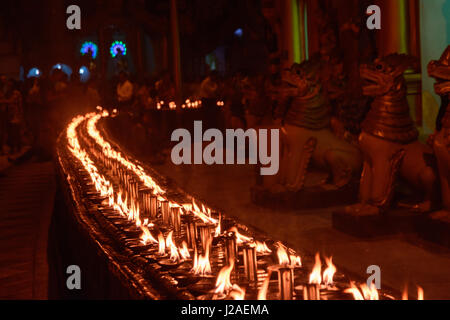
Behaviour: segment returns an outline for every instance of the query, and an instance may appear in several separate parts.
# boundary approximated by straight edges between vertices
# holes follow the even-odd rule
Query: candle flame
[[[322,282],[321,273],[321,262],[319,253],[316,253],[315,258],[315,263],[309,278],[309,283],[312,284],[319,284]]]
[[[332,261],[332,257],[328,258],[325,257],[325,259],[327,266],[323,273],[323,282],[327,285],[332,285],[333,283],[333,277],[335,273],[337,270],[335,266],[333,265]]]

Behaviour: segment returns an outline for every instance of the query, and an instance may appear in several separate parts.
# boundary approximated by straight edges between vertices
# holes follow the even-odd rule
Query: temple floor
[[[169,158],[163,165],[155,165],[154,168],[164,175],[174,180],[181,188],[215,206],[221,209],[228,215],[236,217],[244,223],[265,231],[273,238],[288,243],[301,252],[314,253],[318,251],[325,256],[332,255],[337,268],[364,278],[369,265],[378,265],[381,269],[381,284],[402,292],[407,282],[411,299],[416,297],[416,285],[423,286],[426,299],[450,299],[450,275],[448,271],[450,264],[450,251],[446,248],[422,240],[414,234],[407,234],[379,237],[372,239],[359,239],[336,230],[332,227],[331,214],[335,208],[308,210],[273,210],[260,207],[250,201],[250,189],[254,183],[256,171],[252,165],[217,165],[213,166],[201,165],[174,165]]]
[[[0,183],[0,299],[46,299],[48,288],[48,266],[50,262],[47,257],[48,234],[51,217],[53,211],[56,186],[54,168],[52,162],[38,162],[28,161],[19,165],[13,166],[1,174]]]

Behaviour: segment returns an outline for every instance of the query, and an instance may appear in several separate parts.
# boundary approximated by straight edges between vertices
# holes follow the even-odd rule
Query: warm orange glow
[[[265,242],[264,243],[257,241],[255,241],[256,247],[256,251],[259,253],[270,253],[272,252],[267,246]]]
[[[145,171],[143,167],[110,145],[101,135],[96,126],[97,122],[103,117],[109,116],[108,112],[104,111],[100,114],[92,113],[74,118],[67,129],[68,150],[79,160],[91,179],[94,187],[101,196],[107,199],[102,205],[109,204],[110,208],[141,229],[140,242],[145,245],[152,244],[158,244],[158,253],[164,256],[170,252],[170,259],[175,262],[189,260],[191,252],[184,240],[179,248],[176,243],[178,238],[173,236],[173,231],[168,232],[166,239],[161,232],[156,239],[150,231],[148,226],[153,226],[147,218],[141,219],[142,210],[139,206],[137,187],[144,187],[152,190],[153,194],[161,201],[168,201],[169,207],[178,207],[185,210],[183,214],[191,214],[208,225],[215,228],[214,236],[220,236],[227,226],[222,226],[221,215],[217,221],[212,217],[210,208],[192,198],[192,203],[182,205],[168,200],[168,195]],[[229,261],[228,265],[222,268],[217,276],[214,292],[218,294],[226,294],[233,299],[240,300],[245,298],[246,290],[236,284],[232,284],[231,277],[235,264],[234,259]],[[314,265],[309,276],[309,284],[319,284],[332,285],[334,276],[337,270],[332,261],[332,257],[325,259],[326,267],[322,274],[322,264],[319,253],[316,253]],[[210,261],[212,238],[206,242],[206,249],[200,255],[194,247],[192,272],[198,275],[210,274],[212,269]],[[248,234],[250,232],[243,226],[237,225],[228,230],[235,233],[237,244],[254,244],[258,253],[268,254],[272,252],[265,242],[256,241],[251,237],[240,233],[239,229]],[[373,284],[369,287],[365,284],[355,285],[352,281],[350,287],[345,290],[358,300],[379,300],[379,292]],[[283,266],[302,267],[302,259],[291,249],[279,243],[277,249],[278,264]],[[85,121],[88,133],[99,147],[88,152],[81,147],[77,135],[77,127]],[[117,163],[120,167],[114,183],[100,173],[111,164],[110,159],[114,165],[107,168],[117,171]],[[271,270],[258,292],[258,300],[265,300],[267,296]],[[424,292],[422,288],[417,286],[417,295],[419,300],[424,300]],[[196,107],[202,104],[198,101],[187,101],[190,107]],[[98,169],[94,160],[98,160],[99,155],[105,157]],[[406,288],[402,295],[402,299],[408,300],[408,293]],[[177,107],[173,102],[169,102],[169,108]],[[122,185],[117,188],[117,176]],[[222,101],[217,105],[223,105]],[[136,184],[137,179],[141,181]]]
[[[335,266],[333,265],[332,261],[332,257],[328,258],[325,257],[325,259],[327,266],[323,273],[323,281],[325,285],[332,285],[333,283],[333,277],[335,273],[337,270]]]
[[[161,255],[164,255],[165,253],[165,243],[164,236],[160,233],[158,236],[159,249],[158,253]]]
[[[158,242],[153,236],[149,230],[145,225],[142,225],[141,228],[143,232],[143,233],[141,236],[141,241],[143,244],[154,243],[158,243]]]
[[[360,291],[359,290],[352,281],[350,284],[350,287],[344,290],[345,293],[351,293],[353,296],[355,301],[356,300],[364,300],[364,298]]]
[[[312,284],[321,284],[322,280],[321,275],[321,262],[319,253],[316,253],[315,258],[315,263],[309,278],[309,283]]]
[[[170,249],[170,259],[175,262],[179,261],[180,260],[180,256],[178,252],[178,249],[173,241],[173,231],[170,231],[166,239],[166,247]]]
[[[244,235],[240,234],[237,228],[238,227],[233,226],[229,231],[234,232],[236,237],[236,241],[238,244],[246,242],[249,242],[253,240],[253,239]]]
[[[200,209],[195,202],[193,198],[192,202],[192,206],[191,204],[183,204],[183,206],[186,210],[190,210],[194,215],[201,219],[204,223],[208,223],[217,224],[218,222],[217,220],[209,216],[208,215],[206,211],[205,212],[201,210]]]
[[[379,296],[378,291],[374,284],[372,282],[369,288],[366,284],[361,284],[360,287],[363,293],[364,299],[367,300],[379,300]]]
[[[219,273],[216,282],[216,287],[214,292],[217,293],[222,294],[227,292],[232,288],[231,279],[231,273],[234,267],[234,259],[231,259],[228,265],[222,268]]]
[[[197,254],[197,250],[195,247],[194,257],[194,261],[192,271],[196,274],[203,275],[211,273],[211,267],[209,259],[210,248],[212,239],[211,238],[207,240],[206,247],[206,251],[204,255],[199,255]]]
[[[299,256],[297,256],[293,254],[292,254],[289,256],[290,260],[290,265],[294,267],[300,267],[302,266],[301,257]]]
[[[408,288],[405,284],[405,286],[402,293],[402,300],[408,300]]]
[[[184,240],[182,243],[182,247],[178,249],[180,250],[179,251],[180,255],[183,260],[188,260],[186,259],[190,258],[190,254],[188,249],[187,244]]]
[[[245,298],[246,290],[240,287],[236,284],[233,284],[231,292],[230,291],[229,296],[234,300],[244,300]]]
[[[271,270],[269,268],[268,274],[263,283],[259,291],[258,292],[257,300],[266,300],[267,296],[267,293],[270,281],[271,274]]]
[[[345,290],[344,292],[352,294],[355,300],[379,300],[379,294],[377,289],[373,283],[371,283],[370,288],[365,284],[366,283],[360,285],[360,289],[358,289],[354,282],[350,282],[350,287]]]
[[[217,226],[215,230],[214,237],[216,237],[220,236],[221,232],[222,234],[221,225],[221,215],[219,215],[219,220]]]
[[[283,245],[280,244],[278,245],[277,254],[280,266],[281,265],[289,265],[290,263],[290,261],[286,250]]]
[[[417,300],[424,300],[424,291],[422,287],[418,286],[417,287],[417,292],[418,292],[417,296],[418,296]]]

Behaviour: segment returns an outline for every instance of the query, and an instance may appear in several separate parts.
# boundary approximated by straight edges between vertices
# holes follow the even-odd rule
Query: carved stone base
[[[295,192],[271,193],[270,191],[256,187],[252,188],[251,193],[252,202],[258,205],[270,208],[279,209],[304,209],[321,208],[345,205],[355,202],[358,196],[358,184],[352,183],[344,187],[337,189],[333,188],[329,185],[308,187],[303,188],[301,191]]]
[[[417,230],[420,236],[424,239],[450,248],[450,219],[441,218],[435,219],[431,218],[429,214],[420,218],[420,223],[418,223]]]
[[[420,218],[420,214],[412,212],[406,209],[393,209],[383,214],[369,215],[360,215],[352,213],[347,213],[342,209],[332,213],[332,224],[335,229],[354,236],[362,238],[370,238],[380,236],[390,235],[402,233],[413,233]]]

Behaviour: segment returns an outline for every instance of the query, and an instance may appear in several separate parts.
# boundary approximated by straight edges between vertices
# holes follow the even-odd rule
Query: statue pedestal
[[[270,193],[270,191],[256,187],[251,189],[251,196],[252,202],[260,206],[276,209],[290,209],[294,210],[299,209],[305,209],[322,208],[345,205],[357,201],[358,193],[358,183],[351,183],[343,188],[335,189],[329,185],[306,187],[297,192]]]
[[[450,248],[450,218],[444,219],[445,218],[439,219],[434,219],[429,215],[425,215],[420,217],[417,230],[420,237],[424,239]]]
[[[420,214],[412,212],[406,209],[392,209],[383,214],[369,215],[360,215],[352,213],[347,213],[343,209],[333,212],[332,217],[332,224],[334,228],[345,233],[361,238],[368,238],[404,233],[414,233],[420,217]]]

